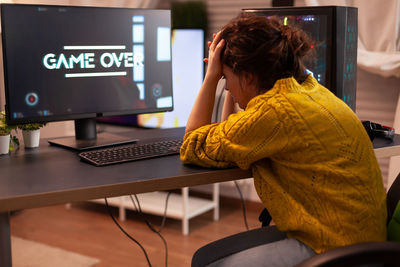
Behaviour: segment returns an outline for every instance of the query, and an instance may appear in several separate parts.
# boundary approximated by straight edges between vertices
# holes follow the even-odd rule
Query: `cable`
[[[239,186],[237,182],[238,181],[234,181],[236,187],[239,193],[242,203],[242,207],[244,223],[245,223],[246,230],[249,230],[249,225],[248,227],[246,212],[245,201]]]
[[[126,236],[137,244],[142,250],[146,258],[147,262],[149,266],[150,267],[152,266],[147,253],[143,246],[135,239],[124,230],[114,217],[109,207],[107,199],[108,198],[104,198],[105,200],[106,207],[109,214],[114,222],[119,228]]]
[[[142,212],[139,200],[136,194],[134,194],[137,204],[137,206],[131,195],[129,195],[130,198],[136,210],[147,225],[151,231],[152,231],[158,235],[162,241],[164,245],[165,249],[165,267],[169,266],[168,265],[168,248],[167,243],[163,236],[162,237],[161,232],[165,224],[166,218],[167,209],[168,205],[168,201],[171,194],[171,192],[168,192],[166,199],[164,213],[161,225],[159,230],[155,229],[152,224],[148,221]]]
[[[171,192],[170,191],[167,195],[165,208],[162,223],[159,230],[156,230],[151,223],[147,220],[142,212],[139,200],[136,194],[134,194],[136,200],[138,205],[136,207],[136,204],[133,199],[131,195],[129,195],[132,202],[135,208],[141,217],[145,222],[149,228],[149,229],[155,233],[160,237],[163,242],[165,249],[166,252],[165,257],[165,266],[167,267],[168,265],[168,247],[166,241],[162,235],[159,233],[161,232],[163,227],[164,227],[166,215],[167,208],[169,196],[170,196]]]
[[[139,200],[138,199],[136,194],[134,194],[135,198],[138,203],[138,207],[137,208],[136,204],[133,199],[131,195],[130,196],[132,202],[136,210],[145,220],[145,221],[149,223],[154,230],[160,233],[161,233],[162,230],[165,224],[166,218],[167,209],[168,205],[168,201],[171,194],[171,192],[168,192],[166,199],[164,212],[162,221],[159,230],[157,230],[152,226],[150,222],[147,221],[143,213],[142,212]]]
[[[160,226],[160,228],[158,231],[160,234],[165,224],[166,218],[167,209],[168,205],[168,201],[171,194],[171,192],[168,192],[166,199],[164,211],[162,222]]]

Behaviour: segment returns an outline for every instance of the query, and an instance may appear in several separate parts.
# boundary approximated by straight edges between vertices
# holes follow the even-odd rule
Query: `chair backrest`
[[[400,242],[400,172],[399,174],[391,186],[387,194],[387,205],[388,217],[387,238],[389,241],[393,241]]]
[[[389,221],[392,217],[398,202],[400,201],[400,172],[389,189],[387,193],[387,205],[388,215],[388,219]]]

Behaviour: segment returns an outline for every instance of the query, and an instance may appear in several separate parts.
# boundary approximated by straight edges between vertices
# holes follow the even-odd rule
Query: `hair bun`
[[[290,40],[292,33],[291,29],[288,26],[282,25],[281,29],[280,27],[281,32],[281,36],[283,39]]]
[[[282,24],[279,28],[281,32],[282,41],[287,42],[288,47],[292,50],[293,55],[295,55],[300,57],[304,57],[309,51],[311,47],[310,46],[310,41],[308,36],[302,31],[296,28],[292,28],[288,26]]]

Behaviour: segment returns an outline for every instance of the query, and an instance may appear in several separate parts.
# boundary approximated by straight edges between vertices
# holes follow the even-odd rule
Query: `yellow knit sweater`
[[[221,168],[237,166],[243,169],[251,168],[256,190],[262,202],[270,213],[279,230],[287,233],[288,238],[295,238],[311,247],[317,254],[335,247],[366,241],[382,241],[386,239],[386,196],[379,167],[370,140],[360,121],[347,105],[310,76],[301,85],[293,78],[278,80],[271,90],[252,99],[248,104],[245,110],[232,115],[224,122],[204,126],[186,134],[181,150],[181,160],[185,163]]]

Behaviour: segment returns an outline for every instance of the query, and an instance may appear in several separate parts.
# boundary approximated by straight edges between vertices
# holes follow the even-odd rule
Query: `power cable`
[[[147,253],[143,246],[135,239],[125,231],[122,227],[117,221],[113,215],[109,207],[108,203],[107,198],[104,198],[105,200],[106,207],[109,214],[114,222],[118,227],[125,235],[139,246],[142,250],[145,256],[147,262],[149,266],[150,267],[152,266]]]
[[[246,229],[247,230],[249,230],[249,226],[248,226],[246,213],[245,200],[242,193],[240,188],[237,182],[238,181],[234,181],[236,187],[239,193],[241,199],[242,205],[243,216],[244,222]]]

